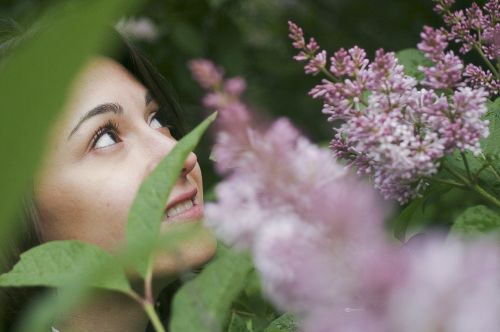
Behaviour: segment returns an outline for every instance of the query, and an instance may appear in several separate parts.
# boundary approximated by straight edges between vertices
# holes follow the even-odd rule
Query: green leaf
[[[205,331],[209,332],[222,331],[226,323],[232,302],[236,299],[246,284],[246,278],[249,272],[252,268],[250,257],[246,254],[238,253],[219,247],[216,258],[204,268],[204,269],[195,279],[188,282],[178,291],[173,300],[172,317],[169,330],[172,332],[192,332]]]
[[[164,207],[171,191],[177,181],[183,167],[185,160],[198,143],[202,135],[210,124],[215,120],[216,112],[206,119],[193,130],[179,141],[166,157],[162,160],[151,174],[143,182],[133,203],[128,217],[127,232],[126,237],[128,252],[132,251],[137,247],[143,247],[145,243],[151,244],[151,251],[159,237],[161,220],[164,214]],[[139,273],[144,277],[150,260],[150,253],[144,256],[135,255],[133,264]]]
[[[0,100],[0,150],[9,152],[7,158],[3,158],[0,169],[0,246],[3,242],[2,237],[13,235],[7,228],[15,226],[12,218],[41,158],[48,130],[63,106],[74,76],[92,55],[110,46],[105,32],[121,16],[126,14],[141,1],[109,0],[105,1],[87,0],[62,4],[47,11],[38,27],[42,27],[30,35],[24,35],[22,41],[9,41],[9,45],[17,47],[4,53],[6,44],[2,44],[2,56],[8,55],[0,60],[0,89],[2,93]],[[87,281],[98,280],[94,274],[84,278],[87,274],[82,274],[69,281],[62,292],[65,296],[57,297],[54,292],[28,307],[18,331],[43,332],[49,331],[55,314],[68,311],[86,295]],[[20,139],[19,133],[29,133],[28,137]],[[125,288],[124,284],[120,285],[110,284],[114,288]],[[108,269],[101,269],[104,274]],[[10,279],[12,275],[4,280]]]
[[[432,65],[432,62],[425,57],[422,52],[417,49],[411,48],[398,51],[396,55],[398,59],[400,64],[404,65],[404,70],[407,75],[414,77],[419,81],[424,79],[424,75],[419,69],[418,71],[418,66],[424,66],[424,67]]]
[[[487,166],[490,162],[494,164],[494,160],[486,159],[481,155],[476,156],[467,150],[464,154],[470,169],[472,175],[480,185],[496,193],[500,193],[500,179],[497,175],[495,170]],[[442,164],[454,169],[458,172],[465,176],[467,174],[462,155],[457,149],[453,153],[442,158]],[[444,179],[451,179],[455,180],[455,177],[443,168],[436,177]]]
[[[413,215],[417,210],[422,208],[422,205],[424,201],[423,198],[416,198],[408,204],[396,218],[393,222],[394,226],[394,236],[399,240],[404,243],[406,240],[406,234],[408,227]]]
[[[481,235],[500,230],[500,215],[494,211],[482,205],[471,207],[466,210],[457,218],[452,227],[451,232],[454,234],[470,237]]]
[[[487,113],[485,117],[489,122],[489,136],[482,141],[483,152],[487,155],[495,156],[497,160],[500,156],[500,101],[500,97],[493,102],[489,101],[487,105],[488,109]]]
[[[265,332],[297,332],[299,331],[298,326],[292,315],[288,314],[284,314],[272,322],[264,331]]]
[[[14,213],[29,182],[32,178],[41,157],[48,129],[53,124],[57,114],[62,108],[73,78],[90,56],[108,44],[105,32],[112,22],[139,1],[114,0],[104,1],[88,0],[90,1],[72,1],[70,6],[66,4],[54,8],[46,14],[42,23],[37,25],[45,27],[23,37],[25,38],[16,48],[9,51],[9,56],[0,60],[0,90],[2,94],[0,101],[0,151],[9,151],[0,164],[0,244],[3,243],[1,236],[12,233],[6,231],[12,222]],[[20,133],[29,133],[29,138],[25,135],[19,136]]]
[[[12,270],[4,274],[0,275],[0,286],[7,287],[38,286],[59,287],[72,278],[78,277],[83,271],[107,269],[106,278],[101,279],[90,280],[92,286],[121,292],[128,293],[131,289],[124,272],[120,265],[111,255],[95,245],[88,244],[76,241],[52,241],[33,248],[22,254],[20,261],[16,264]]]

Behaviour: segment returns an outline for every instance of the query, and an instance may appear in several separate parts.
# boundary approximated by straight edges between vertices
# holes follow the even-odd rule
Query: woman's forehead
[[[145,87],[126,69],[120,64],[111,58],[101,57],[96,57],[89,62],[77,76],[74,82],[72,90],[70,95],[70,99],[81,102],[81,99],[92,97],[98,98],[99,97],[103,98],[110,97],[114,94],[121,91],[119,95],[123,95],[123,92],[133,92],[134,90],[139,93],[145,91]]]
[[[78,121],[85,113],[99,105],[108,103],[127,104],[135,104],[143,106],[144,100],[147,90],[137,79],[120,64],[112,59],[104,57],[96,57],[89,62],[77,76],[72,87],[65,109],[65,115],[66,121],[73,123]]]

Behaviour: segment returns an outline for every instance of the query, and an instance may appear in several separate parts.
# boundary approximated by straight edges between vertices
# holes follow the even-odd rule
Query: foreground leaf
[[[0,59],[0,90],[2,94],[0,100],[0,151],[8,152],[8,157],[1,158],[0,169],[0,243],[4,242],[1,237],[12,233],[6,231],[13,219],[13,215],[28,184],[32,178],[44,149],[45,138],[49,128],[54,122],[57,113],[62,109],[73,78],[90,56],[107,45],[105,30],[121,15],[127,12],[138,0],[130,1],[118,0],[92,1],[72,1],[71,5],[54,7],[45,17],[41,26],[48,26],[29,36],[24,36],[24,40],[15,50],[11,50],[8,57]],[[29,135],[19,135],[19,133],[29,133]]]
[[[161,220],[164,214],[164,208],[170,193],[177,181],[189,153],[193,151],[203,134],[216,117],[216,112],[206,119],[193,130],[179,141],[166,157],[161,161],[155,169],[145,180],[141,186],[131,208],[128,219],[126,239],[129,250],[133,250],[133,248],[144,246],[145,243],[151,243],[150,251],[152,251],[160,233],[160,228]],[[150,260],[150,252],[147,252],[145,256],[139,257],[136,256],[133,263],[138,272],[144,277]]]
[[[209,332],[222,331],[228,317],[231,305],[245,286],[246,284],[246,278],[252,267],[251,261],[248,255],[234,252],[219,246],[216,258],[204,268],[204,269],[195,279],[188,282],[178,291],[173,300],[172,317],[169,330],[172,332],[193,332],[204,331]]]
[[[452,227],[451,232],[454,234],[467,237],[472,237],[489,233],[500,230],[500,215],[496,212],[482,205],[471,207],[466,210],[457,218]]]
[[[108,253],[97,246],[76,241],[53,241],[38,246],[22,254],[20,260],[11,271],[0,276],[0,286],[6,287],[39,286],[58,287],[63,285],[73,278],[74,279],[86,271],[106,269],[107,271],[105,278],[101,279],[93,279],[89,281],[92,286],[121,292],[128,293],[131,289],[123,270],[116,260]]]

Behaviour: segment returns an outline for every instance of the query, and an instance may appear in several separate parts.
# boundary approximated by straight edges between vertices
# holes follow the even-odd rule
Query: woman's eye
[[[95,132],[91,142],[91,149],[101,149],[115,144],[121,141],[118,134],[119,133],[118,124],[111,120],[105,124],[98,129]]]
[[[107,147],[117,143],[118,142],[115,136],[110,132],[105,132],[107,133],[103,133],[95,142],[94,147],[95,149],[99,149]]]
[[[169,127],[164,123],[166,122],[163,118],[159,112],[154,112],[156,113],[153,113],[149,122],[149,126],[154,129],[160,129],[158,128]]]
[[[156,115],[151,119],[150,123],[150,127],[154,129],[158,129],[163,127],[163,126],[160,121],[156,116]]]

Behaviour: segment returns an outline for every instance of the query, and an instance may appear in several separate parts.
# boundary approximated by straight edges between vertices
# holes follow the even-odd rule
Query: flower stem
[[[473,190],[484,198],[491,203],[495,205],[500,208],[500,200],[499,200],[494,196],[489,193],[477,183],[472,183],[464,176],[455,170],[445,165],[443,165],[444,170],[445,169],[454,176],[458,179],[465,185],[469,188]]]
[[[478,46],[475,42],[474,47],[474,49],[478,52],[485,62],[488,67],[496,77],[498,79],[500,79],[500,75],[498,71],[496,70],[495,66],[491,63],[482,50],[480,46]]]
[[[163,325],[154,308],[153,302],[149,301],[146,299],[141,298],[137,293],[132,290],[130,290],[127,294],[130,298],[137,302],[143,309],[147,315],[153,326],[156,332],[166,332],[165,327],[164,329]]]
[[[156,332],[166,332],[166,331],[159,318],[154,308],[153,304],[146,301],[143,302],[143,307],[154,328]]]
[[[429,180],[438,183],[446,184],[462,189],[467,189],[467,185],[466,187],[464,184],[451,180],[445,179],[429,178]]]
[[[150,258],[147,269],[144,281],[144,289],[145,297],[146,301],[150,303],[154,303],[154,300],[152,290],[152,276],[153,264],[153,260],[154,259]]]
[[[468,161],[466,156],[464,152],[460,152],[466,171],[469,181],[473,182],[473,180],[470,169]]]
[[[333,82],[337,82],[339,80],[334,76],[324,67],[320,67],[321,72],[330,80]]]
[[[488,166],[494,174],[498,181],[499,179],[500,181],[500,175],[496,168],[491,163],[489,164],[488,165]]]

